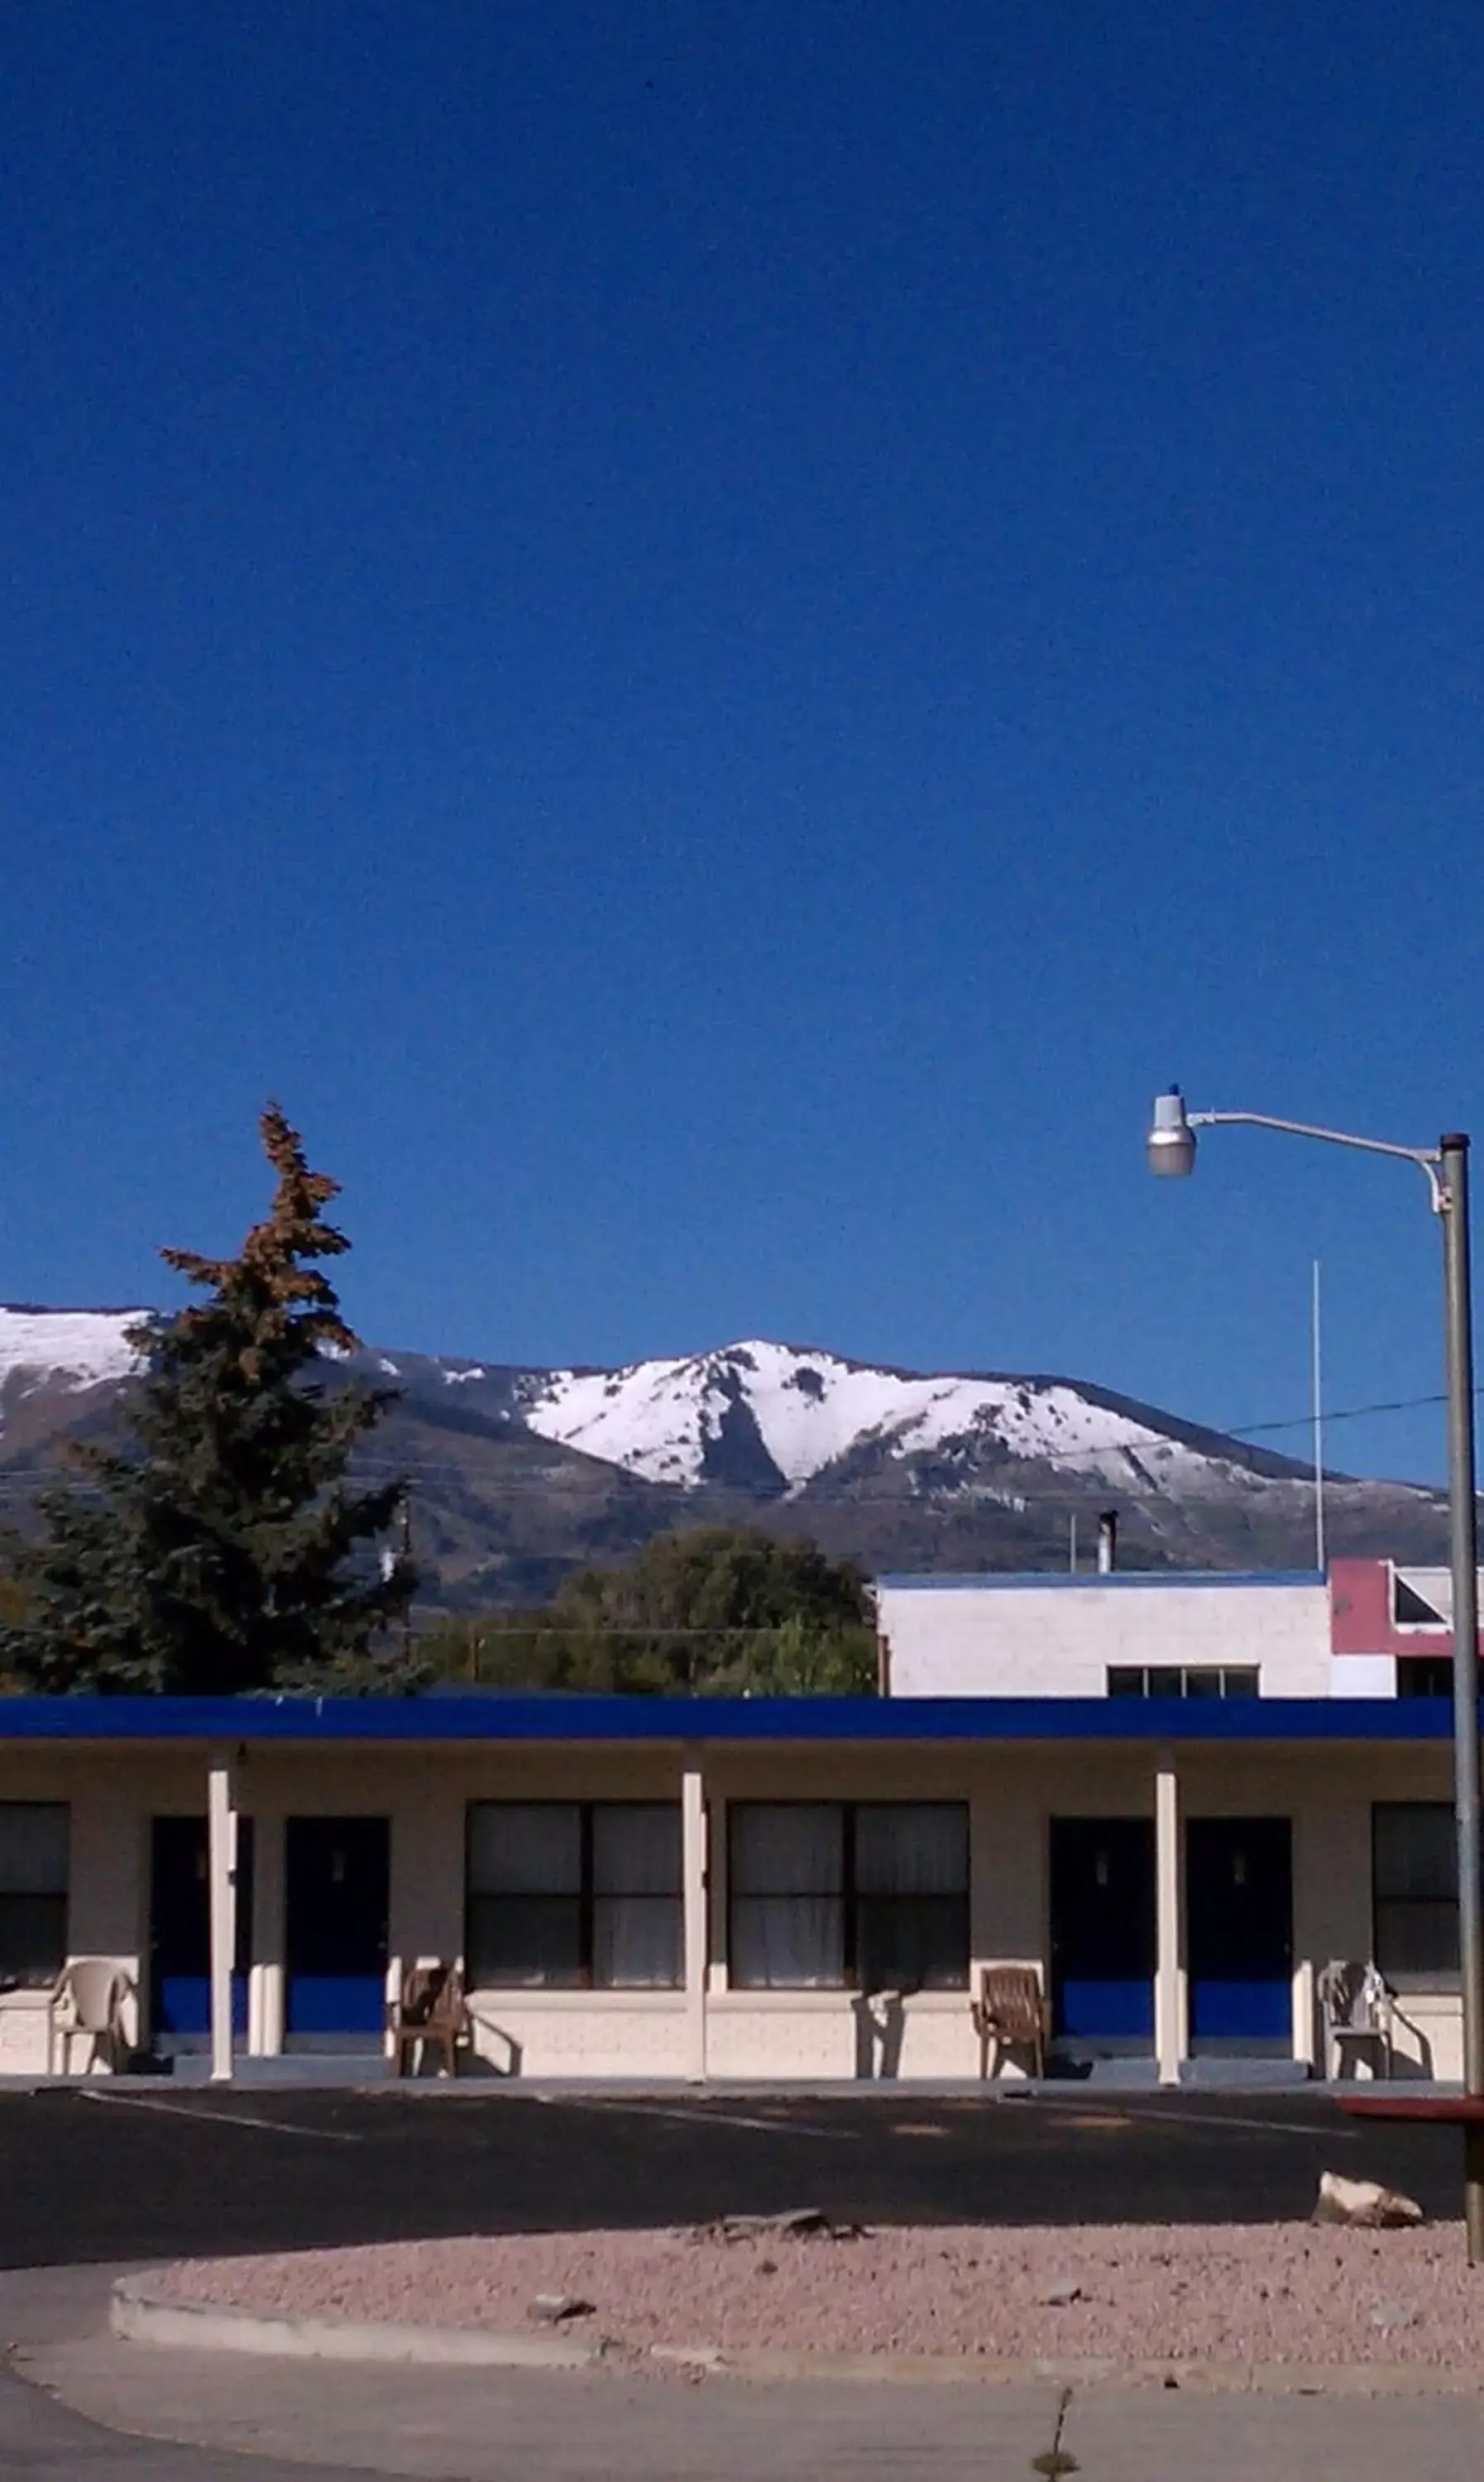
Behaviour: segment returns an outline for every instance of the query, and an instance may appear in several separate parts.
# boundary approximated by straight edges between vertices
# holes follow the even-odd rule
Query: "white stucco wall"
[[[1331,1692],[1330,1621],[1326,1587],[1319,1579],[1279,1583],[1153,1578],[1131,1574],[1105,1579],[880,1582],[877,1623],[888,1645],[888,1679],[892,1696],[1104,1696],[1107,1671],[1113,1665],[1259,1666],[1262,1696],[1323,1697]]]
[[[1331,1692],[1336,1697],[1350,1698],[1395,1697],[1397,1688],[1397,1664],[1395,1656],[1365,1654],[1336,1654],[1331,1657]]]

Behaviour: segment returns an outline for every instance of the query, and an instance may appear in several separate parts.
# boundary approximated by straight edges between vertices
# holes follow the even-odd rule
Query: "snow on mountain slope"
[[[689,1359],[649,1360],[616,1371],[563,1371],[530,1374],[520,1410],[535,1432],[659,1482],[695,1486],[715,1469],[715,1452],[727,1426],[750,1418],[763,1450],[784,1484],[798,1489],[844,1455],[871,1441],[897,1459],[974,1436],[1019,1458],[1075,1462],[1088,1474],[1126,1475],[1129,1454],[1198,1465],[1208,1462],[1156,1431],[1090,1401],[1068,1384],[1002,1379],[914,1375],[855,1364],[829,1354],[753,1340]]]
[[[0,1389],[8,1389],[17,1381],[22,1394],[41,1386],[76,1391],[120,1380],[132,1371],[136,1359],[125,1339],[125,1330],[149,1313],[137,1309],[111,1311],[32,1309],[0,1306]]]

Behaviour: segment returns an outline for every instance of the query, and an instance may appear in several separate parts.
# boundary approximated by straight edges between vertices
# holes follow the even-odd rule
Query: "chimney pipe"
[[[1114,1509],[1101,1513],[1099,1519],[1097,1565],[1099,1574],[1110,1574],[1117,1569],[1118,1514]]]

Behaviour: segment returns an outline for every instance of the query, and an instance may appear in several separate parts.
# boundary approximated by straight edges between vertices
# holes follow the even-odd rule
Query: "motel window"
[[[69,1814],[66,1805],[0,1801],[0,1988],[45,1986],[55,1980],[66,1961],[67,1944]]]
[[[1257,1697],[1259,1693],[1259,1667],[1109,1666],[1105,1677],[1108,1697],[1153,1698],[1221,1698]]]
[[[471,1985],[488,1988],[676,1988],[681,1983],[681,1835],[679,1805],[673,1803],[493,1803],[471,1804],[467,1819],[466,1961]]]
[[[744,1803],[729,1807],[729,1980],[734,1989],[856,1988],[867,1991],[965,1988],[968,1972],[968,1835],[967,1804],[959,1803]]]
[[[1456,1835],[1453,1809],[1448,1803],[1377,1803],[1372,1809],[1374,1937],[1375,1961],[1385,1977],[1400,1988],[1455,1982],[1459,1967]]]

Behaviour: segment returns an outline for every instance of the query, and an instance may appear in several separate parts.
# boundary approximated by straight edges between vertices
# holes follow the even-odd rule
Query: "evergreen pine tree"
[[[124,1402],[131,1447],[78,1450],[82,1480],[41,1497],[42,1539],[16,1548],[13,1569],[25,1597],[23,1617],[0,1625],[0,1669],[31,1689],[233,1694],[281,1687],[397,1685],[398,1657],[375,1647],[387,1623],[405,1611],[415,1578],[408,1561],[375,1549],[388,1535],[403,1485],[356,1490],[348,1469],[357,1444],[379,1421],[393,1394],[332,1378],[325,1364],[358,1346],[322,1267],[351,1246],[324,1215],[339,1184],[307,1167],[301,1139],[275,1103],[261,1117],[262,1146],[278,1177],[271,1210],[230,1260],[166,1249],[165,1261],[207,1298],[131,1334],[147,1366]]]

